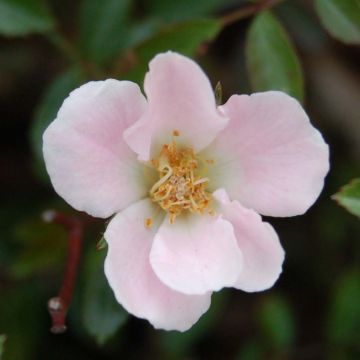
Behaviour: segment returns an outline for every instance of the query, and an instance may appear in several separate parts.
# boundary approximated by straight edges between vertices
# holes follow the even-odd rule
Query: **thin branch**
[[[95,63],[91,62],[84,58],[77,48],[65,37],[58,31],[53,31],[46,34],[47,39],[65,56],[70,63],[74,64],[80,68],[83,72],[86,77],[93,79],[102,79],[105,75],[99,67]]]
[[[264,0],[249,5],[234,11],[230,13],[225,15],[219,19],[222,26],[224,27],[229,25],[240,20],[256,14],[261,11],[263,11],[267,9],[269,9],[283,1],[284,0]]]
[[[82,61],[81,57],[76,48],[63,36],[58,32],[54,31],[53,31],[46,34],[47,39],[63,54],[70,62],[77,63],[81,63]]]
[[[67,265],[64,273],[63,282],[58,295],[52,298],[48,302],[48,308],[52,321],[51,332],[58,334],[66,331],[66,317],[72,297],[76,279],[81,250],[83,234],[83,223],[78,218],[72,217],[53,211],[47,211],[42,215],[45,222],[53,222],[62,226],[69,232],[68,256]]]

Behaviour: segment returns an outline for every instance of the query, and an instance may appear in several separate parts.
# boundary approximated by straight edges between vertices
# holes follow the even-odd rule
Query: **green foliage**
[[[344,207],[351,213],[359,217],[360,217],[360,177],[359,179],[355,179],[348,184],[341,188],[337,194],[333,195],[333,199],[335,199],[338,203]]]
[[[293,40],[302,51],[302,52],[311,51],[317,51],[323,48],[326,42],[326,34],[322,27],[320,26],[318,21],[311,11],[312,9],[306,6],[302,3],[298,1],[283,1],[279,7],[276,7],[276,15],[283,21],[286,28],[292,36]]]
[[[2,334],[0,336],[0,360],[4,357],[3,356],[5,345],[6,339],[6,335]]]
[[[0,34],[11,36],[20,36],[32,33],[43,33],[48,32],[54,28],[54,20],[46,4],[43,0],[0,0]]]
[[[359,352],[360,336],[360,268],[355,268],[344,273],[336,284],[333,294],[331,297],[332,301],[329,314],[328,325],[327,331],[329,340],[335,345],[353,348],[357,347]]]
[[[126,46],[128,35],[128,30],[129,24],[128,19],[132,4],[131,0],[83,0],[80,12],[80,35],[79,44],[85,55],[88,59],[100,64],[117,54]]]
[[[70,92],[80,84],[82,78],[80,70],[73,68],[71,68],[58,76],[44,93],[43,99],[41,101],[34,116],[34,120],[30,132],[30,141],[35,158],[35,170],[40,179],[48,181],[48,177],[45,168],[42,151],[42,135],[49,124],[54,120],[59,109],[64,99],[68,96]]]
[[[126,39],[125,38],[124,50],[128,50],[133,48],[137,46],[153,36],[161,28],[160,24],[158,20],[151,18],[150,18],[137,22],[132,23],[128,28],[128,35]],[[121,61],[121,56],[120,58]]]
[[[212,12],[225,3],[230,1],[218,0],[199,0],[195,1],[191,0],[174,1],[164,0],[153,0],[148,2],[148,7],[150,14],[158,17],[162,20],[167,21],[172,21],[187,20],[208,14]]]
[[[278,351],[285,351],[291,347],[295,341],[296,335],[296,325],[292,308],[290,304],[285,297],[278,295],[277,296],[273,295],[265,299],[258,311],[258,318],[260,329],[269,347]]]
[[[158,53],[170,50],[178,52],[188,56],[193,56],[200,45],[204,42],[212,40],[219,32],[221,28],[219,21],[210,19],[203,19],[184,22],[165,27],[157,34],[135,48],[136,61],[137,65],[135,69],[125,76],[125,78],[141,83],[148,67],[148,62]]]
[[[333,36],[344,43],[351,44],[360,44],[360,0],[315,0],[315,6],[316,10],[325,29]]]
[[[277,90],[281,90],[302,101],[304,96],[304,90],[303,77],[301,67],[293,46],[287,34],[282,26],[276,18],[269,12],[263,12],[256,16],[252,23],[248,32],[246,43],[246,55],[247,65],[251,82],[255,91]]]
[[[263,344],[259,341],[250,341],[246,343],[245,343],[240,350],[239,354],[237,355],[236,360],[261,360],[265,358],[264,350],[263,348]]]
[[[83,281],[84,285],[82,293],[82,317],[85,328],[90,335],[93,336],[99,345],[103,345],[108,340],[125,324],[128,317],[128,314],[115,299],[112,291],[109,286],[104,274],[104,260],[106,255],[104,251],[100,251],[90,248],[85,257],[85,268]]]
[[[65,259],[67,244],[67,236],[64,230],[60,227],[54,224],[45,223],[40,219],[29,219],[19,224],[15,229],[14,237],[20,248],[20,252],[13,263],[10,268],[11,273],[18,278],[24,278],[54,267],[61,265]]]
[[[38,288],[42,284],[28,281],[20,283],[17,287],[6,290],[1,289],[0,306],[0,329],[6,333],[6,339],[4,353],[1,360],[15,360],[32,359],[37,345],[41,339],[41,326],[45,316],[47,316],[43,300],[39,294]]]

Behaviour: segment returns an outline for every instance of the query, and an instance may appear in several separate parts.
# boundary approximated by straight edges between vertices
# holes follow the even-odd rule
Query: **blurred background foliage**
[[[360,180],[355,180],[333,197],[350,212],[337,205],[330,197],[344,184],[359,175],[360,145],[360,72],[360,2],[356,0],[180,0],[176,1],[162,0],[0,0],[0,107],[1,111],[0,154],[1,183],[0,224],[0,358],[13,360],[32,359],[241,359],[360,359],[360,247],[359,214]],[[274,288],[263,293],[251,294],[228,290],[215,294],[211,308],[191,330],[185,333],[156,331],[147,322],[131,317],[116,303],[104,277],[102,268],[106,249],[95,250],[104,229],[104,223],[88,225],[75,294],[68,316],[68,331],[61,336],[49,333],[50,321],[46,308],[47,300],[58,292],[66,260],[67,234],[59,225],[43,223],[40,215],[45,209],[54,208],[71,214],[72,210],[54,193],[44,168],[41,150],[41,135],[70,91],[88,80],[109,78],[130,79],[141,84],[148,62],[157,52],[174,50],[197,59],[209,75],[213,85],[221,81],[223,102],[233,93],[281,89],[302,101],[315,126],[320,129],[330,146],[332,167],[320,199],[305,216],[286,219],[268,219],[277,229],[287,254],[284,272]]]

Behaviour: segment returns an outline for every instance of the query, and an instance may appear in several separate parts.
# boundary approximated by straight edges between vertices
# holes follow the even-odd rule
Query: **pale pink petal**
[[[105,81],[90,82],[73,91],[64,102],[58,113],[57,117],[49,126],[43,136],[43,149],[46,166],[55,190],[71,205],[78,210],[85,211],[91,215],[99,217],[107,217],[146,195],[148,189],[153,179],[147,184],[148,175],[144,174],[144,167],[139,164],[135,154],[123,140],[123,133],[125,129],[139,119],[146,107],[146,101],[136,84],[129,82],[109,79]]]
[[[254,211],[243,207],[236,201],[230,201],[227,194],[224,190],[217,190],[213,195],[218,202],[219,210],[228,221],[233,225],[238,244],[243,256],[243,268],[234,287],[248,292],[261,291],[272,287],[282,271],[282,266],[284,259],[284,252],[279,241],[277,234],[271,225],[262,221],[260,216]]]
[[[125,136],[126,140],[133,150],[139,154],[140,159],[147,160],[151,157],[156,156],[162,145],[171,142],[174,138],[173,133],[176,129],[180,135],[176,139],[179,144],[190,146],[197,152],[206,146],[214,139],[216,135],[226,124],[227,120],[217,109],[213,90],[207,77],[196,63],[188,58],[173,52],[168,52],[156,56],[149,64],[150,69],[145,78],[144,87],[148,100],[149,106],[147,111],[139,122],[127,131]]]
[[[275,91],[250,95],[232,96],[229,100],[221,109],[230,119],[228,126],[205,151],[202,156],[215,159],[215,165],[209,165],[210,184],[213,190],[220,188],[225,188],[230,197],[240,201],[242,205],[251,208],[264,215],[277,216],[292,216],[302,214],[315,202],[323,187],[324,180],[329,168],[329,150],[320,133],[311,125],[305,112],[297,101],[284,93]]]
[[[150,255],[150,262],[157,276],[166,284],[175,290],[189,294],[201,294],[210,291],[217,291],[224,287],[233,286],[238,278],[242,265],[242,256],[237,244],[232,225],[219,216],[199,215],[190,214],[189,216],[181,216],[176,219],[174,224],[170,224],[167,216],[156,234]]]
[[[110,222],[104,235],[108,245],[108,252],[105,262],[105,273],[117,300],[127,311],[138,317],[146,319],[156,328],[184,331],[190,328],[209,307],[211,294],[197,295],[185,295],[170,289],[160,281],[154,273],[149,262],[149,254],[156,231],[163,217],[148,198],[134,204],[115,216]],[[149,229],[144,226],[146,218],[153,218],[153,226]]]

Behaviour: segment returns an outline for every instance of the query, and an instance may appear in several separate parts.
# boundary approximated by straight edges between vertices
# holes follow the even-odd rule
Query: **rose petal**
[[[90,82],[73,91],[64,102],[58,113],[57,117],[49,126],[43,136],[43,150],[47,169],[54,187],[58,194],[76,209],[85,211],[91,215],[99,217],[107,217],[146,195],[149,187],[144,172],[144,167],[139,164],[136,156],[123,140],[123,133],[125,129],[139,119],[146,107],[146,101],[136,84],[129,82],[109,79],[105,81]]]
[[[215,199],[218,200],[219,210],[228,221],[233,225],[238,244],[243,256],[243,267],[238,279],[234,287],[248,292],[261,291],[270,288],[275,283],[282,271],[282,266],[284,259],[284,252],[279,241],[277,234],[270,224],[263,222],[260,216],[252,210],[247,209],[242,206],[236,201],[230,201],[227,194],[224,190],[218,190],[213,194]]]
[[[127,311],[138,317],[146,319],[156,328],[184,331],[190,328],[209,307],[211,294],[197,295],[185,295],[170,289],[157,278],[152,269],[149,262],[149,254],[154,236],[161,221],[162,217],[151,201],[146,199],[134,204],[115,216],[110,222],[104,235],[108,245],[108,253],[105,262],[105,273],[117,300]],[[152,218],[153,226],[148,230],[144,225],[146,218]]]
[[[214,139],[216,135],[226,124],[227,120],[217,109],[213,90],[208,79],[199,66],[192,60],[176,53],[168,52],[156,56],[149,64],[150,69],[145,78],[144,89],[148,98],[149,108],[140,121],[127,131],[125,135],[126,141],[134,151],[138,153],[140,159],[147,160],[157,155],[162,145],[174,140],[173,131],[177,131],[179,135],[176,139],[179,144],[192,147],[196,152],[206,146]]]
[[[167,285],[175,290],[189,294],[201,294],[211,291],[216,291],[228,286],[233,286],[239,275],[242,265],[242,256],[237,244],[233,229],[229,222],[221,218],[208,215],[191,215],[176,218],[175,223],[171,225],[167,216],[156,235],[150,254],[150,262],[157,276]]]
[[[222,109],[230,119],[228,126],[204,152],[202,156],[215,159],[215,165],[210,167],[209,173],[211,189],[225,188],[230,197],[240,201],[242,205],[251,208],[264,215],[277,216],[292,216],[302,214],[315,202],[323,187],[324,180],[329,168],[329,150],[320,133],[311,125],[307,116],[298,102],[284,93],[275,91],[250,95],[232,96]]]

